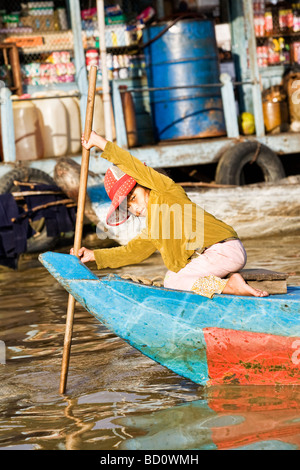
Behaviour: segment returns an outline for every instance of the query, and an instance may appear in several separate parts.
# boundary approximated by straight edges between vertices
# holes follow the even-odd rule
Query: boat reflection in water
[[[224,450],[228,449],[245,450],[300,450],[300,389],[296,387],[281,387],[277,389],[273,387],[221,387],[207,390],[207,399],[195,401],[163,410],[146,414],[140,414],[133,417],[119,418],[115,422],[123,428],[133,438],[124,440],[118,448],[126,450]]]

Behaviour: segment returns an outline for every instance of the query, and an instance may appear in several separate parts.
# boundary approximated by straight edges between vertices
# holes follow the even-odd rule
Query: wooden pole
[[[74,244],[74,253],[78,258],[78,252],[81,246],[84,214],[86,195],[90,152],[83,147],[82,150],[82,155],[80,179],[78,199]],[[69,293],[67,312],[67,316],[65,332],[63,356],[62,365],[60,385],[60,393],[64,394],[65,392],[68,370],[72,336],[75,301],[74,297]],[[97,68],[96,66],[92,66],[89,75],[89,82],[85,125],[84,134],[85,140],[88,140],[91,134],[93,118],[95,93],[96,84]]]
[[[105,36],[105,21],[104,0],[97,0],[98,30],[99,28],[99,42],[101,62],[102,76],[102,80],[103,100],[104,110],[105,138],[109,141],[113,141],[112,128],[113,130],[112,121],[112,115],[111,104],[110,89],[107,66],[107,56]]]
[[[265,129],[263,111],[262,98],[261,81],[258,64],[257,57],[257,48],[255,32],[254,20],[254,16],[253,5],[252,0],[243,0],[244,12],[244,16],[248,33],[249,66],[251,74],[251,81],[255,83],[252,86],[252,93],[254,112],[256,132],[256,137],[265,137]]]

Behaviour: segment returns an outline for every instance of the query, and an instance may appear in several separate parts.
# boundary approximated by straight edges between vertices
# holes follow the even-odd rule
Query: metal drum
[[[212,20],[180,20],[144,49],[148,82],[149,88],[157,88],[168,87],[168,90],[150,91],[150,100],[155,131],[157,140],[161,140],[214,137],[226,134],[220,87],[198,87],[199,85],[218,84],[220,74],[214,24]],[[166,28],[167,23],[159,23],[144,30],[143,39],[145,44],[155,38]],[[188,87],[177,89],[169,89],[172,87]],[[197,87],[190,88],[193,84]]]

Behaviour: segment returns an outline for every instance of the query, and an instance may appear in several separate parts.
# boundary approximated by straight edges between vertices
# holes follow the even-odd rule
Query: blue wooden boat
[[[144,285],[112,275],[99,278],[74,256],[58,253],[48,252],[41,255],[39,259],[57,281],[83,306],[110,330],[146,355],[174,372],[203,386],[220,385],[218,384],[300,385],[300,287],[288,287],[287,294],[275,295],[263,298],[217,295],[211,300],[189,292],[184,292]]]

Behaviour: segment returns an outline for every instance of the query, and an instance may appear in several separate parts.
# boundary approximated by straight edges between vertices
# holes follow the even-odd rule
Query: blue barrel
[[[148,82],[149,88],[173,87],[178,86],[182,87],[194,85],[215,84],[220,83],[219,61],[215,36],[214,22],[210,20],[180,20],[176,23],[161,36],[144,48]],[[157,140],[216,137],[226,134],[220,87],[199,87],[167,90],[150,91],[150,101],[155,132]],[[167,23],[160,23],[144,29],[143,40],[145,44],[154,38],[166,28]]]

